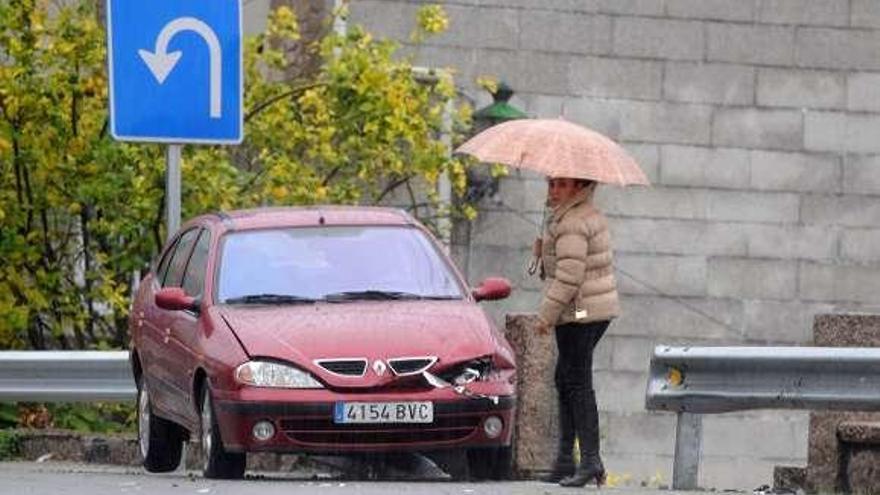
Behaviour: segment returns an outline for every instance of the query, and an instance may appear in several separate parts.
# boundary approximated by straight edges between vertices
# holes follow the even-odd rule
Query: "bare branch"
[[[296,87],[290,90],[270,98],[266,101],[262,102],[252,109],[245,115],[244,120],[246,122],[263,110],[277,102],[305,91],[313,88],[325,85],[327,83],[321,82],[315,82]]]
[[[401,178],[393,182],[386,186],[384,190],[380,193],[373,203],[374,205],[378,204],[390,193],[402,184],[406,183],[408,184],[410,179],[414,177],[412,175],[408,175]],[[412,199],[413,203],[416,200]]]

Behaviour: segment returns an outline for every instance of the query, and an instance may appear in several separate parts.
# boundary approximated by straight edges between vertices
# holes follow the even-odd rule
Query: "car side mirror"
[[[159,290],[155,296],[155,302],[158,307],[167,310],[175,311],[180,310],[187,310],[198,311],[198,305],[196,299],[187,295],[181,287],[166,287]]]
[[[472,294],[476,301],[489,300],[496,300],[503,299],[509,296],[511,292],[511,284],[507,279],[498,277],[490,277],[482,281],[480,285],[472,290]]]

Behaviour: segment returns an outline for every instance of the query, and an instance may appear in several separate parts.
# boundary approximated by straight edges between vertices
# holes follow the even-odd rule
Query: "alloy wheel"
[[[203,398],[201,413],[201,444],[203,456],[203,467],[206,471],[208,468],[213,447],[213,419],[211,401],[209,392],[205,391]]]
[[[147,458],[150,446],[150,432],[151,420],[149,396],[144,383],[139,390],[138,403],[138,431],[139,447],[142,458]]]

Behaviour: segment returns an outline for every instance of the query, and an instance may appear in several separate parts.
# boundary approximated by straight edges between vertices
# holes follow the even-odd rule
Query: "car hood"
[[[397,379],[390,371],[380,375],[371,370],[375,361],[407,357],[433,356],[439,358],[431,370],[437,370],[456,363],[497,352],[499,345],[491,324],[482,309],[471,301],[424,301],[362,302],[285,306],[223,306],[219,311],[252,358],[271,358],[291,362],[309,371],[331,386],[344,387],[373,387],[385,385]],[[314,360],[364,358],[368,360],[367,372],[361,378],[335,375],[318,366]]]

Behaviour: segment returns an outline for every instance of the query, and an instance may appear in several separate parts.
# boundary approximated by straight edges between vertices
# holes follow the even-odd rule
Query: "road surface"
[[[403,492],[408,495],[539,495],[583,493],[596,492],[595,486],[585,489],[572,489],[534,481],[465,483],[442,481],[352,481],[336,479],[311,479],[309,475],[249,474],[247,479],[238,481],[208,480],[195,473],[148,474],[139,468],[61,463],[0,462],[0,495],[102,495],[106,494],[171,495],[289,495],[293,494],[346,495],[358,494],[379,495]],[[602,488],[603,495],[701,495],[701,492],[681,492],[644,488]]]

